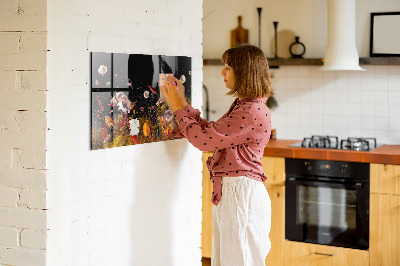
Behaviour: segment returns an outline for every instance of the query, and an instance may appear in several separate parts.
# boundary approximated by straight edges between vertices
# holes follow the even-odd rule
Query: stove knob
[[[310,172],[312,169],[311,163],[310,162],[306,162],[305,164],[306,166],[306,170]]]
[[[342,164],[340,171],[341,174],[344,174],[345,173],[347,168],[347,164]]]

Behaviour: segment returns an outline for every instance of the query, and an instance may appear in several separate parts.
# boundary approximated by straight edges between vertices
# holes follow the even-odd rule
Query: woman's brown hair
[[[269,70],[268,62],[262,50],[255,46],[251,45],[241,45],[234,48],[231,48],[225,51],[222,56],[222,62],[233,69],[235,77],[235,81],[234,88],[229,91],[226,95],[233,95],[240,98],[250,98],[252,99],[262,97],[268,97],[273,95]]]

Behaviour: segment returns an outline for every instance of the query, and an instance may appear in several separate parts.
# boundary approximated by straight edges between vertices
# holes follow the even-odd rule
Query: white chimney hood
[[[332,71],[349,70],[366,71],[359,66],[359,58],[356,46],[356,21],[355,17],[356,13],[355,6],[356,8],[355,0],[328,0],[328,41],[323,63],[324,65],[319,69],[325,71]]]

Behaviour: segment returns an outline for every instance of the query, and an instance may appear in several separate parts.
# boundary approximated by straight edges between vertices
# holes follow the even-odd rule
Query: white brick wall
[[[192,100],[194,106],[201,107],[202,59],[202,0],[114,1],[41,1],[29,2],[6,0],[1,2],[0,41],[0,140],[0,261],[4,265],[200,265],[201,177],[201,153],[190,146],[186,140],[181,140],[96,151],[89,151],[90,91],[88,86],[89,74],[89,52],[94,51],[180,55],[191,56],[193,64]]]
[[[201,107],[202,59],[202,0],[128,0],[106,1],[71,0],[67,1],[48,1],[47,85],[48,89],[47,108],[48,120],[47,145],[48,191],[47,195],[48,221],[47,264],[60,266],[81,265],[201,265],[201,182],[202,176],[201,153],[189,145],[185,139],[102,150],[90,151],[90,123],[89,52],[135,53],[192,56],[192,98],[194,106]],[[37,206],[41,202],[30,202]]]
[[[0,137],[0,265],[45,265],[45,249],[47,217],[46,210],[46,132],[47,128],[46,117],[46,44],[47,40],[46,29],[46,1],[37,1],[33,2],[6,0],[0,3]]]
[[[46,249],[46,231],[32,230],[25,229],[21,231],[21,246],[24,247],[34,249],[42,249],[42,250]]]
[[[19,230],[16,228],[7,228],[1,227],[0,230],[0,247],[12,247],[17,248],[19,244]]]

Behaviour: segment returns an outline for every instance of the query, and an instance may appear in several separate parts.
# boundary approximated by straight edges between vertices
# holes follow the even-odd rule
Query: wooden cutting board
[[[248,43],[249,30],[243,28],[241,24],[242,18],[241,16],[238,16],[238,26],[236,29],[232,30],[231,31],[231,48],[235,47],[239,44],[241,44]]]

